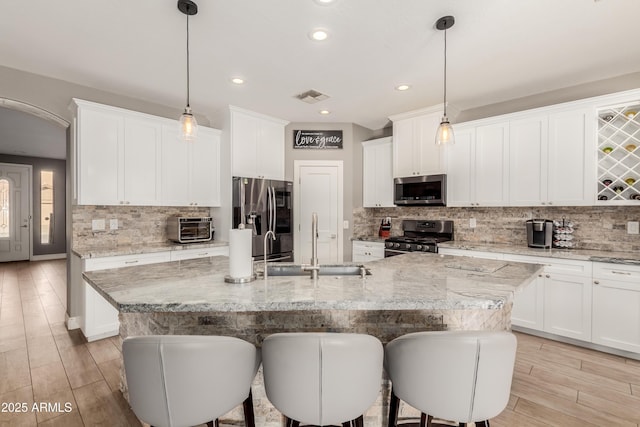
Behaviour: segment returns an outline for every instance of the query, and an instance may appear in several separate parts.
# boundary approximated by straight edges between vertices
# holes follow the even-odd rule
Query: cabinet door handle
[[[596,285],[600,284],[601,283],[597,280],[596,279],[593,283]]]
[[[550,275],[548,274],[545,275],[546,278],[550,278]]]
[[[616,271],[612,270],[611,272],[614,274],[625,275],[631,275],[631,273],[629,272]]]
[[[134,264],[139,262],[139,260],[133,260],[129,261],[125,261],[125,264]]]

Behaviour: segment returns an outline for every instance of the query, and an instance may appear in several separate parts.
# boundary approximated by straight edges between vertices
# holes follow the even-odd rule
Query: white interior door
[[[30,259],[30,218],[31,166],[0,163],[0,262],[26,260]]]
[[[343,213],[343,161],[294,161],[294,210],[295,228],[294,257],[297,263],[309,263],[311,258],[311,246],[312,240],[311,225],[313,212],[318,213],[318,259],[320,264],[343,262],[343,233],[342,229]]]

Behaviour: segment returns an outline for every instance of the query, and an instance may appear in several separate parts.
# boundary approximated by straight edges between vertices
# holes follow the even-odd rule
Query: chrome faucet
[[[264,266],[263,276],[265,280],[268,276],[267,267],[267,240],[271,235],[272,240],[276,240],[275,234],[272,230],[268,230],[265,234],[263,246]]]
[[[311,271],[311,279],[317,279],[320,268],[317,255],[318,233],[318,217],[315,211],[312,215],[312,246],[311,263],[309,266],[305,266],[302,268],[306,271]]]

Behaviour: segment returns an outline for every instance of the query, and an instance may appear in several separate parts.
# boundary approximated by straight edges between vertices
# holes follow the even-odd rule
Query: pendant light
[[[183,141],[188,142],[194,141],[197,137],[198,126],[195,118],[192,113],[190,105],[190,84],[189,51],[189,16],[197,14],[198,10],[197,6],[192,0],[178,0],[177,6],[180,11],[186,15],[187,19],[187,39],[186,37],[187,45],[186,54],[187,59],[186,66],[187,74],[187,101],[184,113],[181,116],[179,122],[179,127],[180,137]]]
[[[444,145],[453,144],[455,143],[453,130],[446,113],[447,109],[446,88],[447,90],[446,79],[446,69],[447,71],[446,63],[446,38],[447,30],[453,26],[455,21],[453,16],[446,16],[439,19],[436,23],[436,28],[439,30],[444,30],[444,114],[437,131],[435,141],[436,145]]]

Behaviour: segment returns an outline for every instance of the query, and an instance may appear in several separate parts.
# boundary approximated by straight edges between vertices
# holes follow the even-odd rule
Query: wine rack
[[[640,101],[627,103],[598,109],[598,181],[597,194],[598,204],[640,204]]]

